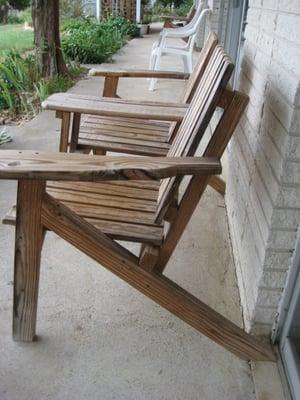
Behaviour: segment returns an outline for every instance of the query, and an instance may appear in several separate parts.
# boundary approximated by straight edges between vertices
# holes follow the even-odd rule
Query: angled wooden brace
[[[194,158],[141,158],[135,159],[123,157],[99,157],[91,156],[24,152],[2,151],[0,159],[0,179],[19,179],[19,193],[17,217],[16,268],[15,278],[14,337],[19,340],[32,340],[34,336],[37,304],[38,271],[41,249],[43,228],[51,230],[89,256],[100,263],[139,291],[165,308],[193,327],[241,358],[246,359],[275,361],[275,356],[270,346],[261,343],[173,282],[155,271],[150,272],[140,267],[138,258],[49,195],[44,192],[44,180],[91,181],[118,179],[158,179],[170,176],[191,174],[206,179],[208,174],[220,173],[220,165],[217,159]]]

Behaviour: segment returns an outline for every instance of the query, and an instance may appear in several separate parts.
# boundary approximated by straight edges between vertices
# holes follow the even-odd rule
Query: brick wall
[[[227,209],[243,309],[247,329],[258,334],[269,334],[277,314],[278,306],[295,246],[296,230],[300,220],[300,0],[250,0],[240,78],[240,89],[250,95],[250,103],[230,145],[228,155],[229,164],[227,180]]]

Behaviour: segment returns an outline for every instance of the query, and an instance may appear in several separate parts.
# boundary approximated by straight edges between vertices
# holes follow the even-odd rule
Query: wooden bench
[[[78,154],[5,151],[0,151],[0,179],[18,179],[16,223],[13,335],[16,340],[31,341],[35,335],[40,257],[45,230],[51,230],[148,297],[217,343],[243,359],[275,361],[275,356],[270,344],[262,343],[256,338],[250,335],[163,275],[164,270],[173,252],[205,190],[210,176],[221,173],[220,159],[248,102],[247,96],[233,90],[229,95],[226,86],[233,69],[233,64],[221,47],[217,46],[204,74],[207,79],[200,82],[166,157],[119,157]],[[227,97],[227,105],[201,157],[194,157],[195,151],[223,95]],[[114,239],[124,239],[141,243],[141,249],[138,257]],[[182,197],[178,199],[177,192],[184,176],[192,176],[187,185],[183,185]],[[215,77],[207,84],[210,73]]]

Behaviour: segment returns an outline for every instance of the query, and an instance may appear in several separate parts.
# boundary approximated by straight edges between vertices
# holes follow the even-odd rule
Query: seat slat
[[[114,143],[84,139],[81,139],[78,145],[78,149],[86,149],[88,150],[92,148],[95,149],[99,148],[108,151],[116,152],[121,153],[148,156],[166,156],[168,150],[151,147],[140,146],[123,144],[118,143]]]
[[[116,239],[130,240],[156,244],[161,244],[163,237],[163,226],[154,222],[158,196],[159,182],[137,181],[133,181],[129,182],[125,181],[120,182],[116,181],[101,182],[97,183],[93,182],[79,182],[81,183],[51,181],[47,183],[47,192],[57,200],[64,204],[105,233],[110,235]]]
[[[168,133],[170,125],[170,122],[159,121],[151,120],[134,119],[126,118],[113,118],[91,115],[86,118],[84,122],[88,122],[89,123],[98,125],[98,124],[111,126],[112,127],[121,127],[129,132],[134,132],[136,128],[139,132],[142,127],[146,134],[149,134],[153,132],[157,132]]]
[[[120,131],[119,136],[115,135],[111,135],[111,132],[104,131],[100,132],[95,129],[90,129],[85,127],[81,130],[80,137],[83,141],[84,139],[93,140],[98,140],[104,142],[115,143],[120,144],[124,144],[148,147],[153,147],[155,148],[159,146],[164,149],[168,150],[171,146],[167,143],[165,143],[160,139],[156,141],[152,140],[149,140],[149,136],[143,139],[128,137],[126,133]]]
[[[134,185],[127,185],[115,184],[118,182],[123,182],[121,181],[114,181],[110,182],[105,182],[101,183],[93,182],[94,183],[86,182],[84,188],[80,189],[85,193],[90,193],[106,195],[117,196],[123,198],[148,200],[153,202],[157,201],[158,182],[154,182],[157,184],[150,187],[145,187]],[[71,182],[63,182],[51,181],[47,183],[47,188],[64,188],[67,190],[77,190],[78,188],[77,183]],[[144,185],[148,185],[145,180]],[[139,181],[131,181],[136,183]],[[126,181],[123,183],[127,183]]]
[[[119,125],[111,124],[111,125],[99,123],[92,123],[89,121],[85,121],[82,125],[80,129],[81,133],[86,132],[97,134],[102,134],[109,136],[113,136],[123,138],[126,140],[129,139],[136,139],[141,140],[166,142],[168,139],[168,131],[166,132],[151,130],[147,130],[142,127],[131,128],[129,127],[123,127]]]
[[[129,223],[103,220],[97,219],[86,218],[86,220],[104,233],[108,235],[117,240],[128,240],[132,241],[150,243],[155,245],[159,245],[162,243],[163,235],[163,228],[159,226],[153,226]],[[14,205],[9,211],[4,218],[2,222],[9,225],[15,225],[16,217],[16,208]]]
[[[113,208],[114,207],[126,210],[132,210],[150,212],[156,212],[156,201],[143,200],[130,198],[122,198],[119,196],[115,196],[103,194],[87,192],[86,190],[79,192],[74,188],[73,190],[64,187],[63,190],[59,188],[51,187],[47,187],[47,192],[60,201],[67,202],[67,201],[84,205],[91,205],[104,206]]]

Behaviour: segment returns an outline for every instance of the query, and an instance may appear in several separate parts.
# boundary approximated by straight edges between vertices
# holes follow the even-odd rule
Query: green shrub
[[[111,59],[112,55],[124,45],[126,35],[134,35],[136,29],[136,25],[122,17],[108,18],[99,23],[92,19],[84,19],[70,20],[65,23],[62,28],[63,33],[62,38],[62,48],[65,55],[74,60],[84,63],[101,63]]]
[[[160,16],[163,15],[173,14],[181,16],[186,16],[192,6],[193,2],[193,0],[178,0],[175,4],[171,1],[167,0],[157,0],[151,10],[153,16],[152,21],[158,21],[160,20]],[[175,6],[175,8],[172,8],[173,3]]]
[[[40,107],[40,104],[49,94],[60,91],[65,91],[73,85],[73,78],[81,71],[74,65],[70,65],[70,77],[65,78],[58,75],[48,79],[41,78],[38,72],[35,56],[31,55],[24,57],[14,50],[8,53],[0,65],[0,113],[5,113],[15,116],[19,114],[35,114]]]
[[[7,18],[7,23],[10,24],[20,24],[24,22],[20,16],[13,15],[9,15]]]
[[[19,18],[23,24],[25,22],[31,23],[32,22],[32,18],[31,7],[29,7],[24,10],[20,11],[19,16]]]

